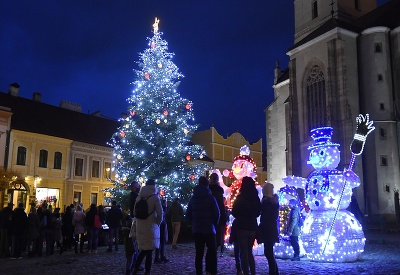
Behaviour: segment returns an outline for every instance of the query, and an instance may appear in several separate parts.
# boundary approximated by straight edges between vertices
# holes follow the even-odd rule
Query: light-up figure
[[[356,156],[362,153],[367,135],[374,129],[368,115],[359,115],[356,120],[357,128],[351,147],[352,155],[349,168],[342,171],[336,169],[340,161],[339,144],[331,142],[333,130],[330,126],[311,130],[311,136],[315,143],[308,148],[311,152],[307,163],[312,165],[315,170],[309,175],[307,179],[293,176],[286,177],[282,180],[288,185],[305,189],[305,199],[311,210],[304,223],[301,239],[309,259],[320,262],[349,262],[357,260],[364,249],[365,240],[361,225],[351,212],[346,211],[351,199],[352,189],[360,185],[359,177],[352,171]]]

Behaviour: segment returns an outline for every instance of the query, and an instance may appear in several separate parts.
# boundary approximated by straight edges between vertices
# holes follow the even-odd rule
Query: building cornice
[[[366,29],[360,33],[363,35],[371,34],[376,33],[388,33],[390,30],[390,28],[386,27],[373,27]]]

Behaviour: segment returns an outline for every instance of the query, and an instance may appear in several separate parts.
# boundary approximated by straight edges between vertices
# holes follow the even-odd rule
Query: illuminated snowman
[[[311,210],[304,223],[301,239],[309,259],[320,262],[349,262],[357,260],[364,249],[365,240],[361,225],[351,212],[346,211],[351,199],[352,189],[360,185],[360,179],[352,170],[356,156],[362,153],[366,137],[374,128],[368,116],[358,115],[357,120],[357,129],[351,146],[352,156],[349,168],[342,171],[336,169],[340,161],[339,144],[331,142],[333,130],[330,126],[311,130],[311,136],[315,143],[307,149],[311,152],[307,163],[312,165],[315,170],[306,178],[292,176],[282,179],[287,185],[305,189],[305,199]]]

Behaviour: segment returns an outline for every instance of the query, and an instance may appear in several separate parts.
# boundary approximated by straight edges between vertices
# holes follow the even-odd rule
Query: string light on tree
[[[127,116],[120,118],[121,125],[113,136],[110,144],[114,149],[116,158],[113,162],[113,168],[119,177],[119,182],[113,182],[113,188],[106,189],[112,194],[112,198],[123,203],[128,200],[129,188],[126,193],[123,185],[133,180],[140,180],[144,182],[149,178],[156,178],[158,186],[162,185],[166,198],[179,196],[183,203],[188,201],[197,178],[211,168],[202,162],[193,162],[205,154],[203,147],[190,143],[191,136],[199,126],[194,123],[193,103],[189,100],[181,97],[177,91],[182,75],[172,60],[174,54],[168,51],[168,44],[162,37],[163,33],[158,30],[160,21],[157,17],[153,24],[153,36],[148,39],[149,43],[147,48],[139,55],[138,69],[134,70],[136,79],[132,82],[132,94],[128,99]],[[124,131],[124,136],[120,135]]]
[[[283,181],[288,185],[305,189],[306,201],[311,211],[305,220],[301,239],[308,256],[311,260],[321,262],[351,262],[357,260],[364,249],[365,239],[361,225],[351,212],[346,210],[350,203],[352,193],[352,189],[360,185],[360,178],[352,171],[356,156],[362,153],[367,136],[374,130],[373,121],[369,121],[369,115],[360,115],[356,118],[357,128],[350,148],[352,156],[349,167],[343,171],[336,170],[340,160],[339,144],[330,142],[334,130],[330,127],[323,127],[311,130],[311,136],[315,143],[308,148],[311,152],[307,163],[312,165],[315,170],[309,175],[307,179],[293,176],[284,177]]]

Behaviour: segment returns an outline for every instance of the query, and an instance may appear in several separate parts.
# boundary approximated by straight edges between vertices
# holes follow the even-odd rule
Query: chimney
[[[37,92],[35,92],[34,91],[32,100],[36,102],[41,102],[41,93]]]
[[[9,85],[9,91],[8,93],[13,96],[18,97],[18,94],[20,86],[18,83],[13,83]]]

